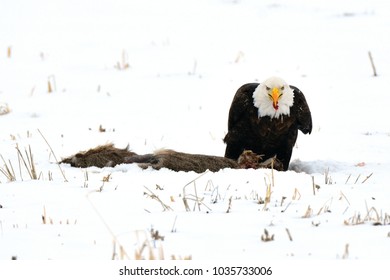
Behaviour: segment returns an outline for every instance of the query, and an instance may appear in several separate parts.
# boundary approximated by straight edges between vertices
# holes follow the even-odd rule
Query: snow
[[[165,259],[190,257],[194,260],[249,259],[325,260],[346,259],[372,260],[390,258],[390,174],[390,132],[388,124],[388,80],[390,75],[389,34],[390,13],[386,1],[275,1],[238,0],[188,1],[169,0],[163,1],[21,1],[2,1],[0,12],[0,102],[12,111],[0,116],[0,168],[12,165],[17,180],[11,182],[0,172],[0,259],[43,260],[86,260],[133,259],[145,242],[148,249],[141,251],[141,257],[148,259],[150,248],[156,258]],[[226,133],[229,106],[237,88],[246,82],[261,81],[275,74],[301,89],[305,95],[312,112],[314,127],[311,135],[299,134],[289,171],[253,170],[225,170],[203,173],[143,170],[134,165],[121,165],[114,168],[95,168],[79,169],[57,164],[55,160],[111,141],[118,147],[129,146],[138,153],[148,153],[163,147],[184,152],[223,155],[225,147],[222,140]],[[39,178],[32,181],[17,153],[17,146],[26,160],[25,150],[31,149]],[[367,51],[372,53],[378,75],[374,78]],[[157,231],[164,240],[152,240],[151,230]],[[265,203],[267,187],[271,188],[270,201]],[[274,240],[265,242],[265,229]],[[187,199],[189,210],[185,206],[183,198]],[[49,82],[53,92],[48,92]]]

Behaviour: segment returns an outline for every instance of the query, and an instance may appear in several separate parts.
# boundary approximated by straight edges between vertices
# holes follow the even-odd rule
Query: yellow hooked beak
[[[272,96],[273,106],[276,111],[278,108],[278,101],[280,97],[280,93],[278,88],[273,88],[272,91],[271,98]]]

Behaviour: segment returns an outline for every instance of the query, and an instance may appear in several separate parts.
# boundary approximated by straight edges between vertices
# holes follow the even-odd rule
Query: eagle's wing
[[[249,83],[240,87],[237,91],[234,97],[229,111],[228,124],[228,130],[231,131],[239,121],[244,113],[247,112],[248,108],[254,107],[253,106],[253,93],[259,84],[257,83]]]
[[[302,131],[305,134],[309,133],[310,134],[312,130],[312,119],[310,110],[305,98],[303,94],[297,87],[289,85],[292,90],[293,88],[294,96],[294,104],[293,106],[295,111],[297,115],[296,117],[297,119],[298,129]]]

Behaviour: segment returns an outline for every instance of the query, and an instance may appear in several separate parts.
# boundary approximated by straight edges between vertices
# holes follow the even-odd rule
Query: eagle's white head
[[[293,104],[294,98],[294,92],[286,82],[282,79],[278,77],[271,77],[266,80],[258,86],[255,90],[253,94],[254,106],[258,108],[258,117],[268,116],[272,118],[279,118],[280,115],[290,115],[290,108]]]

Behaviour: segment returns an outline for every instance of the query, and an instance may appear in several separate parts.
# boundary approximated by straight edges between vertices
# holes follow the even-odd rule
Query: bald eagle
[[[251,150],[255,153],[263,156],[264,160],[275,156],[283,165],[282,170],[287,170],[291,158],[293,147],[297,139],[298,129],[305,134],[312,132],[312,121],[310,109],[302,92],[296,87],[289,85],[282,79],[278,77],[270,77],[262,83],[251,83],[245,84],[238,89],[234,97],[229,111],[228,124],[228,132],[223,140],[227,145],[225,153],[225,157],[235,160],[237,160],[244,150]]]

